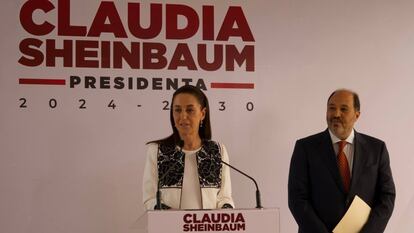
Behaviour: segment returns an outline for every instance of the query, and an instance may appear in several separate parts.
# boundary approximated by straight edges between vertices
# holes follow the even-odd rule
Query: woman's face
[[[206,109],[202,108],[196,97],[190,94],[186,93],[182,93],[175,96],[172,107],[175,126],[179,133],[181,138],[189,136],[198,136],[198,134],[200,123],[205,117]]]

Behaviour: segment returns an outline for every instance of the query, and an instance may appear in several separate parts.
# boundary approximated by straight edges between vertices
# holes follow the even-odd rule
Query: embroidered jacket
[[[143,182],[143,199],[146,209],[153,209],[156,203],[155,197],[158,183],[158,179],[160,179],[160,183],[162,195],[162,204],[166,205],[172,208],[179,209],[181,202],[181,193],[183,181],[185,161],[184,153],[178,147],[169,145],[157,144],[150,144],[147,153],[147,161],[145,167]],[[234,205],[231,195],[231,185],[229,168],[221,163],[220,159],[228,163],[228,155],[225,146],[213,141],[205,141],[200,150],[196,153],[197,167],[201,191],[202,209],[212,209],[221,208],[226,204]]]

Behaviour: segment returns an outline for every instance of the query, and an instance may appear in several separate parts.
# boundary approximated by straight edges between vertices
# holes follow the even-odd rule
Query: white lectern
[[[140,233],[164,233],[207,232],[221,232],[266,233],[280,233],[279,220],[279,210],[275,208],[270,208],[268,209],[230,209],[208,210],[173,210],[151,211],[146,212],[137,222],[136,227]]]

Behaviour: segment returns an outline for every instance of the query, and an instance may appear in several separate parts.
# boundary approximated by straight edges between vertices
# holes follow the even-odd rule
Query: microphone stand
[[[256,187],[256,208],[260,209],[263,208],[261,204],[261,197],[257,182],[255,181],[256,180],[242,171],[236,168],[228,163],[227,163],[222,160],[221,161],[222,163],[226,165],[240,173],[248,178],[253,181]]]

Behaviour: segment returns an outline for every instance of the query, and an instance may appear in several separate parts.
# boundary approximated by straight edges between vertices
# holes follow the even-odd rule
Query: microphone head
[[[181,138],[177,143],[177,146],[181,148],[184,146],[184,142]]]

